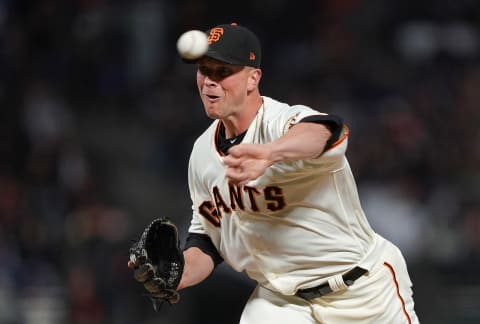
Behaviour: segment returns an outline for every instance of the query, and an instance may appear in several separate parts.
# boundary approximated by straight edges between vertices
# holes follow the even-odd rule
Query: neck
[[[263,103],[263,99],[260,95],[258,98],[247,105],[245,109],[238,113],[230,116],[221,120],[225,128],[225,134],[226,138],[231,138],[236,136],[246,131],[249,127],[252,122],[255,118],[258,111],[261,107]]]

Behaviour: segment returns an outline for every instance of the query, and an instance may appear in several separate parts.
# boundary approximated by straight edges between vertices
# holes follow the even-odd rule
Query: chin
[[[206,114],[209,118],[214,119],[219,119],[220,117],[217,113],[212,110],[210,110],[207,108],[205,109],[206,113]]]

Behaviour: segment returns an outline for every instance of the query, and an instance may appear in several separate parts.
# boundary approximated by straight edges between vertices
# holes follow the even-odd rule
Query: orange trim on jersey
[[[407,311],[405,306],[405,302],[400,293],[399,288],[398,282],[396,276],[393,266],[386,262],[384,262],[384,265],[387,267],[391,274],[396,288],[397,297],[398,297],[401,303],[403,312],[406,317],[408,323],[410,324],[412,323],[411,320],[410,316]]]
[[[219,146],[218,147],[218,142],[217,140],[219,135],[221,123],[222,122],[218,121],[216,129],[214,135],[213,142],[214,140],[214,145],[216,149],[220,156],[226,156],[221,150]]]
[[[344,125],[343,128],[342,134],[337,141],[336,141],[325,151],[328,151],[334,148],[339,145],[345,140],[348,138],[350,131],[347,125]]]

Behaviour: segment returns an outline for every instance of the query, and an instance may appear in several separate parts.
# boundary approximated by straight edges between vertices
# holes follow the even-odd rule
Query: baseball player
[[[360,203],[354,178],[345,155],[349,131],[338,116],[321,113],[304,105],[290,105],[259,94],[259,84],[262,76],[260,41],[249,29],[234,24],[215,26],[207,31],[210,47],[205,55],[193,61],[197,67],[197,86],[206,114],[214,121],[195,142],[190,156],[188,178],[193,214],[184,252],[185,268],[178,290],[197,284],[209,276],[217,265],[224,261],[237,271],[245,271],[258,285],[247,302],[240,320],[240,324],[385,323],[418,323],[411,289],[412,285],[403,256],[397,247],[371,229]]]

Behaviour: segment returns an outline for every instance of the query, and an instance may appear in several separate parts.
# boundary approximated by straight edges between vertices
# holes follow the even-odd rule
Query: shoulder
[[[292,105],[273,99],[269,97],[263,96],[264,102],[264,119],[265,123],[271,127],[274,127],[280,130],[282,134],[292,126],[307,117],[314,116],[323,116],[327,115],[316,110],[308,106],[300,104]]]
[[[218,120],[214,120],[204,131],[203,133],[198,136],[194,142],[190,156],[191,161],[193,159],[204,158],[206,154],[211,154],[210,151],[215,149],[214,144],[215,133],[216,133],[218,124]]]
[[[267,120],[270,119],[281,118],[286,116],[289,118],[296,115],[302,115],[302,118],[312,115],[327,115],[324,113],[322,113],[308,106],[300,104],[291,105],[287,103],[276,100],[269,97],[263,96],[264,106],[264,113]]]
[[[200,145],[202,145],[210,141],[212,141],[218,126],[219,121],[218,120],[214,120],[203,132],[203,133],[198,136],[194,143],[194,148]]]

